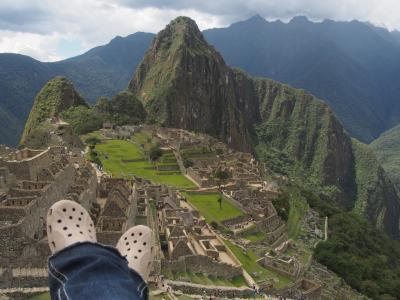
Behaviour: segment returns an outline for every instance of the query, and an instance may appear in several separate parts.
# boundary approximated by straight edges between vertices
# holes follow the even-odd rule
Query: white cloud
[[[36,59],[43,61],[54,61],[59,60],[63,57],[58,56],[56,46],[60,38],[57,34],[49,35],[43,35],[31,33],[18,32],[14,32],[10,31],[0,30],[0,52],[18,53],[30,56]]]
[[[95,46],[106,43],[117,35],[124,36],[139,31],[156,32],[163,28],[170,20],[180,15],[186,15],[195,19],[201,29],[224,26],[257,13],[268,19],[282,19],[287,20],[296,15],[305,15],[312,19],[317,20],[328,18],[336,20],[347,20],[358,19],[362,21],[368,21],[391,29],[400,28],[400,19],[397,14],[400,9],[400,0],[330,0],[245,0],[157,0],[23,0],[1,0],[0,5],[0,52],[15,52],[29,55],[41,60],[55,60],[78,54]],[[60,51],[60,47],[69,42],[80,47],[69,47],[71,51]]]

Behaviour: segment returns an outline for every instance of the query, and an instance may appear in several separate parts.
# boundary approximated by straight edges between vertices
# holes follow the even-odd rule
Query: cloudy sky
[[[328,18],[335,20],[351,20],[356,19],[373,23],[391,30],[400,28],[400,0],[0,0],[0,52],[11,52],[25,54],[43,61],[53,61],[77,55],[95,46],[106,43],[116,35],[124,36],[139,31],[156,32],[163,28],[170,20],[179,15],[185,15],[194,18],[201,29],[226,26],[233,22],[245,19],[257,13],[269,20],[281,19],[285,21],[296,15],[305,15],[311,19],[316,21]]]

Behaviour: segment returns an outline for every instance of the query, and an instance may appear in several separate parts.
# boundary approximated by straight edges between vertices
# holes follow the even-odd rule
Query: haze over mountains
[[[320,23],[312,23],[304,17],[296,17],[288,23],[277,22],[269,22],[259,16],[255,16],[245,21],[236,23],[226,28],[204,30],[204,36],[222,55],[228,64],[242,68],[252,75],[269,77],[308,90],[328,103],[345,126],[351,135],[365,142],[369,142],[378,137],[380,133],[400,123],[400,59],[400,34],[359,22],[336,22],[328,20]],[[124,38],[117,37],[105,46],[97,47],[80,56],[54,63],[42,63],[25,56],[14,54],[0,54],[0,137],[0,142],[15,145],[18,141],[35,96],[46,81],[57,75],[64,75],[72,80],[81,94],[92,103],[101,95],[111,96],[127,86],[132,73],[142,58],[154,35],[149,33],[137,33]]]

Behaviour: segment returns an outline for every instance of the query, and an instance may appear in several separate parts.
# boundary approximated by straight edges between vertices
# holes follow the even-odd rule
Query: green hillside
[[[399,191],[400,187],[400,124],[384,133],[370,144],[370,149],[374,152],[378,159],[380,163],[396,186]]]
[[[46,84],[37,95],[25,127],[20,143],[24,145],[30,134],[44,124],[46,120],[53,118],[58,118],[62,112],[72,107],[81,106],[87,106],[85,101],[78,93],[71,82],[64,77],[55,77]]]

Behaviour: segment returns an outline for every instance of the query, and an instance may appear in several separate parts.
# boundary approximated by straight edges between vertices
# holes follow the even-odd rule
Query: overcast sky
[[[296,15],[304,15],[315,21],[322,20],[327,18],[335,20],[351,20],[355,19],[370,22],[389,29],[400,29],[400,0],[0,0],[0,52],[11,52],[25,54],[43,61],[53,61],[77,55],[95,46],[106,43],[116,35],[124,36],[139,31],[156,32],[163,28],[170,20],[179,15],[185,15],[194,18],[201,29],[226,26],[236,21],[243,20],[257,13],[269,20],[281,19],[285,21]]]

